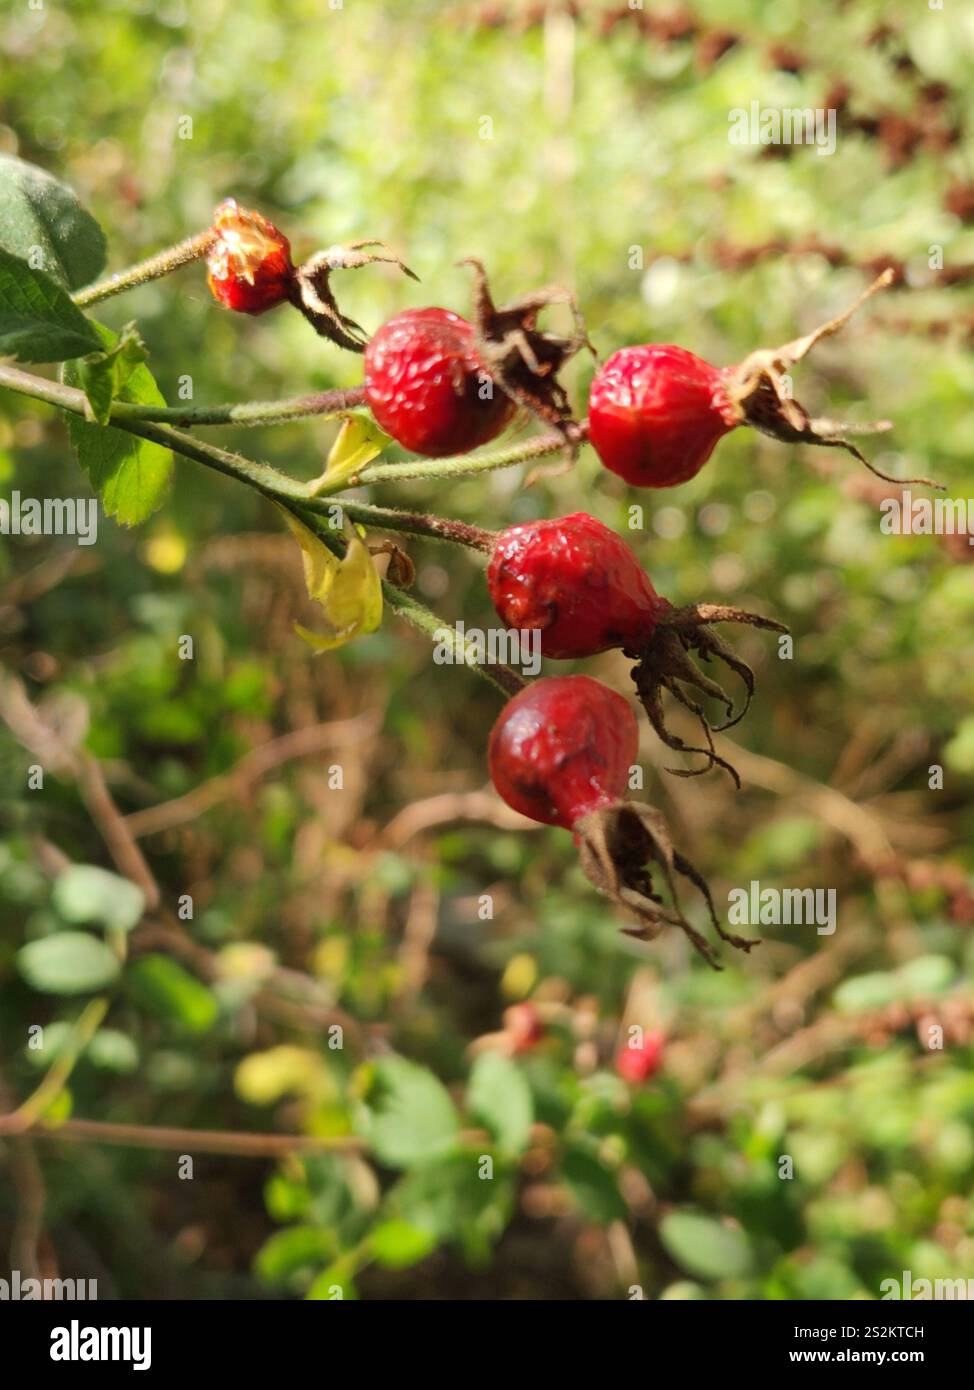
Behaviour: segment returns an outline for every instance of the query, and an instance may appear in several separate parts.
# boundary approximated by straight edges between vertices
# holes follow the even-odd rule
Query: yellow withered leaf
[[[356,637],[376,631],[382,619],[382,596],[381,583],[370,552],[358,532],[346,522],[345,531],[347,546],[345,555],[339,559],[312,531],[285,509],[281,508],[290,529],[301,549],[309,595],[323,608],[330,631],[318,633],[295,623],[296,632],[317,651],[334,650]]]
[[[328,457],[324,471],[313,487],[312,492],[332,490],[345,483],[382,452],[390,442],[389,437],[369,418],[351,414],[345,416]]]

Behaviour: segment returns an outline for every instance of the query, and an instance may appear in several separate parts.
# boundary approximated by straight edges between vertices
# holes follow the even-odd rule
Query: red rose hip
[[[820,341],[837,333],[872,294],[892,283],[896,275],[888,268],[845,311],[804,336],[774,349],[757,349],[734,367],[718,368],[678,346],[649,344],[625,348],[613,354],[596,374],[591,385],[589,403],[589,438],[605,467],[635,486],[661,488],[683,483],[701,471],[722,436],[742,424],[787,443],[805,443],[845,449],[884,480],[941,486],[927,479],[891,479],[872,465],[845,435],[888,429],[889,421],[845,426],[831,419],[813,419],[792,395],[789,373]]]
[[[719,924],[707,885],[693,865],[674,847],[663,817],[653,807],[623,799],[638,751],[638,728],[631,708],[622,697],[588,676],[544,677],[525,687],[506,704],[492,730],[488,752],[489,771],[496,791],[510,807],[540,823],[572,830],[581,867],[592,884],[612,901],[637,917],[640,926],[626,930],[632,936],[650,940],[669,925],[679,927],[712,966],[719,968],[710,945],[686,919],[679,904],[676,878],[682,874],[702,892],[715,930],[721,938],[747,951],[755,942],[727,935]],[[667,908],[654,888],[647,864],[653,860],[661,871],[673,905]]]
[[[708,623],[726,621],[785,631],[781,624],[739,608],[699,604],[677,609],[658,593],[631,550],[620,537],[589,514],[577,513],[561,518],[540,520],[507,528],[495,537],[486,578],[495,610],[509,628],[540,631],[541,655],[556,659],[584,658],[618,647],[637,662],[632,673],[639,696],[656,734],[672,749],[703,754],[707,760],[701,772],[720,765],[740,784],[734,769],[716,754],[711,734],[743,717],[753,692],[753,673],[710,628]],[[667,729],[660,700],[664,689],[696,715],[707,742],[703,748],[689,745]],[[746,700],[739,714],[719,684],[693,663],[693,651],[707,660],[715,658],[727,664],[744,682]],[[716,726],[709,724],[696,691],[722,702],[727,722]]]
[[[726,374],[683,348],[671,345],[645,345],[620,349],[609,358],[593,379],[589,401],[589,438],[604,465],[631,484],[643,487],[668,487],[691,479],[703,467],[721,437],[743,421],[726,393]]]
[[[288,238],[258,212],[241,208],[234,199],[227,199],[215,210],[213,225],[215,237],[207,256],[208,283],[214,297],[227,308],[257,316],[289,298],[294,274]]]
[[[588,676],[546,677],[526,687],[508,702],[493,728],[488,749],[489,772],[497,792],[512,808],[538,822],[570,829],[584,816],[619,799],[627,788],[629,772],[638,755],[638,725],[632,710],[624,698]]]
[[[564,517],[540,520],[509,527],[497,536],[487,574],[488,586],[496,612],[510,629],[541,629],[541,654],[558,660],[585,657],[615,648],[639,650],[650,640],[660,615],[671,606],[657,595],[651,581],[626,543],[599,520],[583,512]]]
[[[403,447],[418,454],[434,457],[465,453],[493,439],[505,428],[515,409],[514,403],[495,385],[478,352],[473,327],[459,315],[442,308],[409,309],[386,322],[371,339],[365,353],[365,398],[378,424]]]

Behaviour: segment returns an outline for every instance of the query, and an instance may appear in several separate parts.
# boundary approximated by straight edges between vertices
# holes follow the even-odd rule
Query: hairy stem
[[[342,543],[320,514],[329,508],[325,499],[310,494],[309,485],[265,464],[203,442],[167,425],[114,416],[113,424],[127,432],[159,444],[183,456],[243,482],[272,499],[287,506],[341,555]],[[513,670],[500,664],[483,664],[468,659],[470,649],[461,636],[413,597],[384,581],[385,598],[390,607],[414,627],[438,642],[446,631],[451,631],[456,662],[471,666],[506,695],[517,693],[527,682]],[[457,540],[481,550],[490,548],[489,532],[446,519],[368,507],[363,503],[340,504],[364,513],[371,512],[371,525],[391,526],[392,518],[406,519],[403,527],[413,524],[417,533]],[[86,398],[81,390],[0,365],[0,385],[56,406],[84,417]],[[539,441],[535,441],[533,453],[520,452],[521,457],[537,457]],[[548,452],[557,446],[549,440]],[[564,443],[558,436],[557,447]]]
[[[79,307],[86,307],[139,286],[151,280],[163,277],[178,268],[201,258],[206,255],[216,235],[211,228],[160,252],[156,255],[77,292],[72,298]]]
[[[511,668],[498,663],[482,663],[475,660],[471,654],[472,650],[462,635],[414,597],[383,579],[382,584],[384,600],[400,617],[437,644],[449,639],[455,664],[469,666],[508,697],[515,694],[527,684],[526,680]],[[344,555],[344,540],[304,503],[286,502],[285,506],[300,520],[317,534],[337,556]]]
[[[489,554],[493,549],[496,533],[474,525],[431,514],[413,513],[340,498],[332,501],[316,499],[308,504],[312,511],[328,512],[337,505],[354,521],[366,526],[406,535],[413,535],[458,544]]]
[[[429,478],[447,478],[475,475],[519,464],[566,448],[566,441],[561,434],[548,434],[508,448],[484,455],[464,455],[446,458],[428,458],[407,460],[400,463],[370,464],[351,480],[352,485],[364,485],[372,483],[392,481],[407,481]]]
[[[509,697],[518,693],[528,682],[511,668],[500,664],[480,663],[468,658],[470,648],[460,633],[407,593],[383,581],[384,600],[407,622],[435,642],[441,642],[446,634],[450,635],[457,664],[469,665],[499,689],[504,695]]]
[[[335,389],[309,395],[273,401],[260,401],[189,407],[146,406],[117,401],[113,403],[112,416],[115,420],[129,419],[163,423],[186,427],[199,426],[237,425],[254,426],[288,423],[297,419],[330,414],[358,407],[363,404],[365,395],[363,386],[345,389]]]

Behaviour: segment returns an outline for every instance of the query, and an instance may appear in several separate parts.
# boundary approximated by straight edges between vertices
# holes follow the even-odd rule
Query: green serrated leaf
[[[487,1127],[507,1154],[515,1156],[523,1152],[529,1140],[533,1116],[533,1104],[531,1092],[523,1073],[510,1059],[495,1052],[484,1052],[476,1060],[472,1069],[467,1095],[467,1103],[472,1115]]]
[[[63,920],[73,924],[97,922],[108,929],[129,931],[140,921],[145,905],[144,895],[139,886],[124,878],[95,865],[71,865],[56,881],[52,893],[53,906]]]
[[[73,415],[69,420],[69,434],[78,452],[80,462],[100,496],[106,514],[129,526],[141,523],[160,505],[171,480],[174,460],[169,450],[114,427],[89,423]],[[119,386],[115,399],[146,405],[166,405],[148,368],[141,362],[131,360],[131,348],[123,352],[125,379]],[[81,364],[69,361],[62,370],[62,379],[69,385],[85,388]],[[100,324],[93,324],[102,343],[109,351],[120,345],[119,337]]]
[[[395,1168],[407,1168],[435,1161],[453,1148],[459,1129],[459,1119],[451,1098],[440,1081],[426,1068],[401,1057],[384,1057],[376,1063],[377,1096],[369,1122],[369,1138],[378,1161]]]
[[[82,931],[65,931],[28,943],[17,953],[17,966],[26,981],[34,988],[45,993],[72,995],[103,989],[117,978],[120,964],[114,953],[98,938]]]
[[[136,367],[147,358],[148,352],[134,323],[128,323],[112,348],[90,354],[81,359],[78,366],[82,388],[85,392],[95,422],[103,426],[109,424],[113,400],[124,399],[123,393]]]
[[[66,290],[53,278],[42,270],[34,269],[7,250],[0,249],[0,356],[11,356],[25,363],[59,362],[78,357],[99,347],[99,339],[92,324],[74,304]]]
[[[32,268],[44,271],[69,290],[76,290],[97,278],[106,264],[106,239],[97,222],[83,207],[72,190],[44,170],[10,155],[0,155],[0,248],[27,262]]]

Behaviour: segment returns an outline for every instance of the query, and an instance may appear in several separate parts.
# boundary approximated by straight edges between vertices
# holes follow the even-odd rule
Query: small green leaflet
[[[94,218],[83,208],[73,191],[44,170],[10,155],[0,155],[0,248],[27,262],[29,268],[43,271],[68,290],[76,290],[96,279],[106,264],[106,238]]]
[[[111,426],[89,423],[73,415],[69,419],[69,432],[82,466],[101,498],[106,515],[114,516],[121,524],[131,526],[144,521],[161,503],[172,477],[173,463],[171,451]],[[137,357],[137,335],[120,338],[100,324],[93,324],[106,351],[102,362],[64,363],[61,379],[67,384],[85,389],[93,384],[98,407],[88,397],[94,416],[104,412],[104,393],[106,382],[118,390],[115,399],[143,405],[166,405],[148,368]]]
[[[63,361],[89,353],[100,344],[92,324],[74,304],[66,290],[54,279],[43,271],[34,269],[7,250],[0,249],[0,356],[10,356],[27,363]]]
[[[135,368],[148,357],[148,352],[134,324],[129,322],[111,348],[93,353],[81,359],[78,365],[81,380],[93,418],[100,426],[109,424],[112,401],[125,398],[123,393]]]
[[[96,937],[83,931],[64,931],[27,943],[17,952],[17,966],[22,976],[34,989],[46,993],[69,995],[90,992],[112,985],[119,973],[119,961],[108,946]]]

